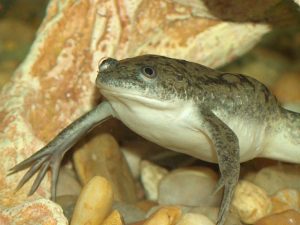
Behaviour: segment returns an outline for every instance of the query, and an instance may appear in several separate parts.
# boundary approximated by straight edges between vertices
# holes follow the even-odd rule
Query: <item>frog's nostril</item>
[[[105,70],[113,68],[118,64],[118,60],[112,58],[108,58],[104,60],[100,63],[99,68],[100,73],[101,71],[105,71]]]

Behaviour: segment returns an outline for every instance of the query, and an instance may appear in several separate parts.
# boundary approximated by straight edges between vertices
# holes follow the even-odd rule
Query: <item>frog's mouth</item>
[[[101,94],[110,102],[122,102],[122,103],[127,105],[134,104],[138,104],[146,106],[153,108],[158,108],[162,109],[165,108],[169,108],[169,109],[174,107],[174,101],[167,101],[161,100],[158,98],[153,97],[146,94],[146,91],[141,92],[137,91],[132,91],[125,88],[118,88],[112,87],[114,88],[105,85],[101,85],[99,88]]]

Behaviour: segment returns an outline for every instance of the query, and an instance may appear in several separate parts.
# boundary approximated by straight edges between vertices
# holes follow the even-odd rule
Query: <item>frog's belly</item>
[[[201,128],[202,120],[201,116],[196,111],[192,103],[181,103],[178,107],[175,105],[163,108],[150,107],[146,105],[126,101],[126,104],[118,101],[110,101],[115,112],[115,116],[123,122],[127,126],[138,134],[150,141],[169,149],[190,155],[208,162],[217,162],[217,157],[216,152],[210,139]],[[246,161],[255,157],[258,154],[253,150],[251,150],[253,143],[248,141],[253,139],[252,133],[243,127],[237,121],[233,121],[231,126],[228,124],[238,136],[240,144],[240,157],[241,161]]]

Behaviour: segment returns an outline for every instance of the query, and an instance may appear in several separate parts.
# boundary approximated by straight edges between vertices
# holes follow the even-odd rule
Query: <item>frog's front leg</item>
[[[48,169],[51,168],[52,172],[51,191],[51,198],[55,201],[56,193],[56,185],[61,161],[65,153],[84,135],[90,130],[97,125],[100,124],[113,115],[111,106],[108,102],[104,101],[96,107],[79,118],[72,123],[61,132],[51,141],[44,147],[30,157],[21,162],[11,169],[10,170],[10,174],[17,172],[31,166],[31,167],[23,177],[19,183],[16,189],[18,190],[39,170],[40,170],[30,190],[29,195],[33,194],[38,187],[45,175]]]
[[[228,214],[235,187],[238,181],[240,169],[239,142],[237,137],[235,133],[221,120],[212,112],[209,110],[201,110],[201,115],[204,120],[204,129],[207,134],[211,140],[216,150],[221,177],[216,187],[216,191],[220,189],[224,186],[224,193],[222,201],[219,212],[217,225],[222,225],[224,224]]]

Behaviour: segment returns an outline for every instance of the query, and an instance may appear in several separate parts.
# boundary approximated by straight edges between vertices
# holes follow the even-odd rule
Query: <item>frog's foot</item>
[[[51,168],[52,172],[51,190],[51,194],[52,200],[55,200],[56,192],[56,186],[58,175],[59,170],[64,151],[60,151],[55,148],[55,146],[47,145],[39,151],[15,166],[15,167],[11,168],[8,175],[10,175],[26,168],[31,167],[25,174],[16,187],[17,192],[39,169],[39,172],[28,194],[28,195],[32,195],[36,190],[45,176],[49,168]]]
[[[231,177],[228,179],[221,177],[218,182],[216,186],[215,193],[223,187],[224,187],[223,197],[220,208],[218,216],[217,225],[221,225],[225,223],[230,207],[234,192],[238,179]]]
[[[38,170],[40,170],[30,190],[29,195],[33,194],[40,184],[49,168],[52,170],[51,193],[51,199],[55,200],[56,194],[56,185],[58,177],[58,174],[61,162],[64,155],[74,144],[92,128],[99,124],[100,124],[112,116],[112,108],[108,102],[104,101],[93,109],[87,113],[82,116],[72,123],[61,132],[50,142],[43,148],[37,152],[27,159],[18,164],[9,171],[9,175],[29,167],[31,167],[24,176],[19,183],[16,189],[20,189]]]

